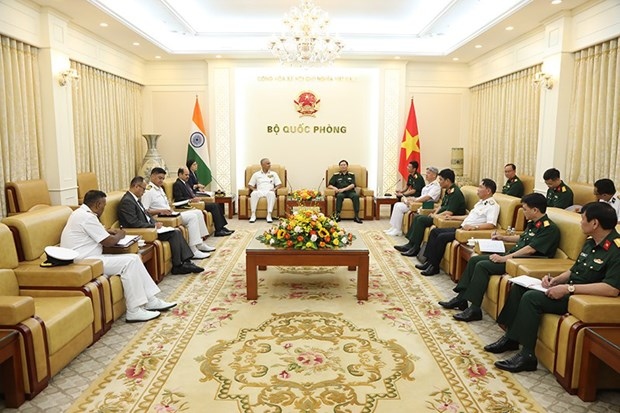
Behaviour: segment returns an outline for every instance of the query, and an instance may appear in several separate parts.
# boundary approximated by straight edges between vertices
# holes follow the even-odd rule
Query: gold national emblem
[[[300,115],[300,117],[307,116],[314,117],[316,112],[318,112],[319,108],[320,100],[313,92],[309,91],[302,91],[296,101],[294,99],[296,110]]]

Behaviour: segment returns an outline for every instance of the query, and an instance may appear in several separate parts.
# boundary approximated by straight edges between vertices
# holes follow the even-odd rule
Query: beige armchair
[[[99,186],[97,176],[94,172],[87,172],[83,173],[77,173],[78,197],[78,203],[80,206],[83,202],[84,197],[87,192],[91,190],[96,190],[100,189]]]
[[[370,220],[374,219],[374,190],[368,189],[368,174],[367,170],[364,166],[351,164],[347,169],[355,175],[356,186],[355,190],[359,196],[360,202],[360,209],[359,214],[360,218]],[[335,212],[336,199],[334,190],[325,188],[326,208],[328,216],[332,216]],[[355,216],[351,199],[345,199],[343,203],[342,209],[340,217],[346,219],[351,219]],[[325,185],[327,186],[332,176],[339,171],[339,165],[333,165],[328,167],[326,172]]]
[[[18,331],[21,350],[24,386],[27,397],[30,399],[46,387],[50,379],[85,349],[93,343],[95,316],[91,299],[70,287],[66,288],[66,282],[90,281],[90,269],[70,276],[60,271],[51,276],[47,273],[47,280],[53,279],[53,285],[35,287],[26,285],[34,278],[44,282],[43,277],[35,275],[30,277],[26,268],[19,264],[12,233],[6,225],[0,223],[0,247],[2,251],[0,255],[0,329]],[[38,271],[46,270],[37,266],[32,269]]]
[[[247,186],[253,174],[261,169],[260,165],[256,164],[246,167],[244,176],[245,178],[245,188],[238,190],[239,219],[249,219],[251,215],[250,196],[251,191]],[[282,183],[282,187],[277,190],[276,195],[276,202],[272,216],[277,217],[284,215],[286,210],[286,199],[288,195],[288,190],[287,171],[284,165],[271,164],[271,171],[277,173]],[[256,218],[266,218],[267,214],[267,199],[261,198],[257,204]]]
[[[7,182],[5,188],[8,215],[12,215],[38,209],[52,205],[46,180],[38,179],[36,180],[28,180]]]

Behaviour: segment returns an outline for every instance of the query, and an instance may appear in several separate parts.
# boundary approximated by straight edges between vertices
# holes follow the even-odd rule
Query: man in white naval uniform
[[[133,322],[147,321],[156,318],[160,315],[160,311],[164,311],[176,306],[176,302],[167,302],[156,297],[160,290],[154,282],[137,254],[103,254],[103,246],[113,246],[126,235],[122,229],[114,229],[106,230],[98,218],[104,211],[106,204],[106,193],[96,190],[86,192],[83,205],[79,208],[72,212],[62,233],[60,243],[61,247],[67,248],[78,252],[78,257],[74,260],[78,262],[82,259],[91,258],[100,259],[103,263],[105,276],[120,274],[127,308],[126,315],[126,322]]]
[[[597,180],[594,184],[594,194],[599,201],[607,203],[613,207],[615,211],[617,216],[618,224],[620,224],[620,194],[616,192],[615,184],[612,180],[605,178]]]
[[[395,204],[390,219],[390,228],[383,231],[389,235],[396,236],[402,234],[402,222],[404,214],[410,210],[410,204],[414,202],[423,202],[430,201],[437,202],[441,195],[441,188],[437,179],[439,171],[436,167],[431,166],[426,169],[425,177],[428,184],[422,188],[420,196],[416,197],[403,197],[401,201]]]
[[[254,223],[256,220],[256,209],[260,198],[265,197],[267,200],[267,222],[272,222],[272,212],[275,205],[277,189],[281,187],[282,183],[278,174],[270,170],[271,164],[270,159],[264,158],[260,160],[261,170],[254,173],[247,184],[251,190],[250,198],[251,214],[250,223]]]
[[[462,221],[460,228],[465,231],[471,231],[483,229],[495,229],[499,215],[500,207],[493,197],[497,187],[495,182],[487,178],[483,178],[480,183],[477,191],[478,201],[468,215],[458,216],[451,216],[445,217],[446,220]],[[439,265],[444,254],[446,245],[454,240],[457,228],[435,228],[430,232],[424,255],[426,259],[425,263],[416,265],[416,268],[421,269],[421,275],[427,276],[431,276],[439,273]]]
[[[184,225],[187,227],[189,235],[189,246],[193,253],[195,259],[202,259],[210,256],[209,252],[216,250],[202,241],[209,234],[205,222],[203,212],[197,209],[190,209],[181,212],[180,216]],[[159,167],[155,167],[151,170],[150,179],[150,184],[145,192],[142,196],[141,201],[145,209],[152,215],[158,215],[162,216],[171,215],[173,212],[170,207],[168,199],[164,191],[163,186],[166,174],[165,170]]]

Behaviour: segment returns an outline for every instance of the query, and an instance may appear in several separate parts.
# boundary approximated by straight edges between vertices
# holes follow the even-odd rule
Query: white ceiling
[[[542,28],[544,21],[580,6],[589,0],[564,0],[556,6],[547,0],[316,0],[315,4],[330,14],[330,32],[338,34],[344,43],[343,58],[396,58],[415,60],[423,59],[468,62],[536,28]],[[33,0],[39,5],[55,9],[69,18],[72,23],[146,60],[166,60],[215,58],[268,58],[272,55],[267,49],[270,39],[282,31],[282,16],[293,6],[299,5],[299,0]],[[107,23],[108,27],[101,27],[100,23]],[[509,25],[513,30],[507,31]]]

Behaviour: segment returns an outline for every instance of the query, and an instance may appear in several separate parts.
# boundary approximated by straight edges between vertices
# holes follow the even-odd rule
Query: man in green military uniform
[[[504,172],[505,176],[507,180],[506,184],[502,187],[502,194],[504,194],[520,198],[524,195],[524,188],[523,183],[516,174],[516,166],[511,163],[505,165]]]
[[[407,167],[408,175],[406,187],[402,190],[397,190],[396,195],[399,199],[403,196],[412,196],[419,197],[421,193],[422,189],[426,184],[424,179],[418,171],[419,165],[418,161],[410,161]]]
[[[547,206],[565,209],[573,205],[573,191],[560,179],[560,171],[554,168],[544,171],[543,178],[548,188],[547,195]]]
[[[441,205],[430,215],[416,215],[406,235],[409,242],[406,244],[393,247],[401,252],[403,256],[417,256],[420,251],[420,247],[423,240],[425,229],[433,224],[433,218],[437,216],[466,215],[466,207],[464,197],[459,187],[454,183],[455,179],[455,175],[453,171],[449,169],[443,169],[439,174],[439,183],[442,189],[445,189],[445,193],[442,199]]]
[[[363,223],[359,217],[359,213],[360,205],[359,196],[355,190],[355,177],[353,173],[348,171],[348,161],[342,159],[339,163],[340,171],[334,174],[330,179],[327,187],[336,191],[336,221],[340,221],[340,214],[342,209],[342,205],[345,198],[350,198],[352,201],[355,215],[353,220],[357,223]]]
[[[524,214],[528,222],[524,232],[520,236],[494,235],[494,239],[511,242],[516,242],[516,245],[505,254],[497,254],[472,256],[467,265],[459,282],[453,291],[459,293],[449,301],[440,301],[439,303],[442,307],[450,309],[458,308],[464,311],[453,316],[456,320],[468,322],[482,320],[481,304],[491,276],[505,273],[506,261],[512,258],[532,256],[547,257],[553,257],[559,244],[560,234],[558,227],[546,216],[546,198],[542,194],[534,193],[522,197],[522,205]],[[472,303],[468,307],[468,301]]]
[[[620,236],[615,228],[617,218],[612,207],[602,202],[587,203],[582,209],[581,228],[588,237],[577,260],[571,269],[555,277],[545,276],[542,280],[542,285],[547,291],[530,290],[517,285],[512,286],[506,303],[496,321],[508,327],[504,336],[492,344],[485,346],[485,350],[494,353],[501,353],[519,348],[519,343],[523,346],[522,350],[511,358],[495,362],[495,366],[503,370],[514,372],[537,370],[537,360],[534,354],[538,331],[542,314],[548,313],[561,315],[567,313],[569,300],[572,294],[581,294],[616,297],[620,294]]]

